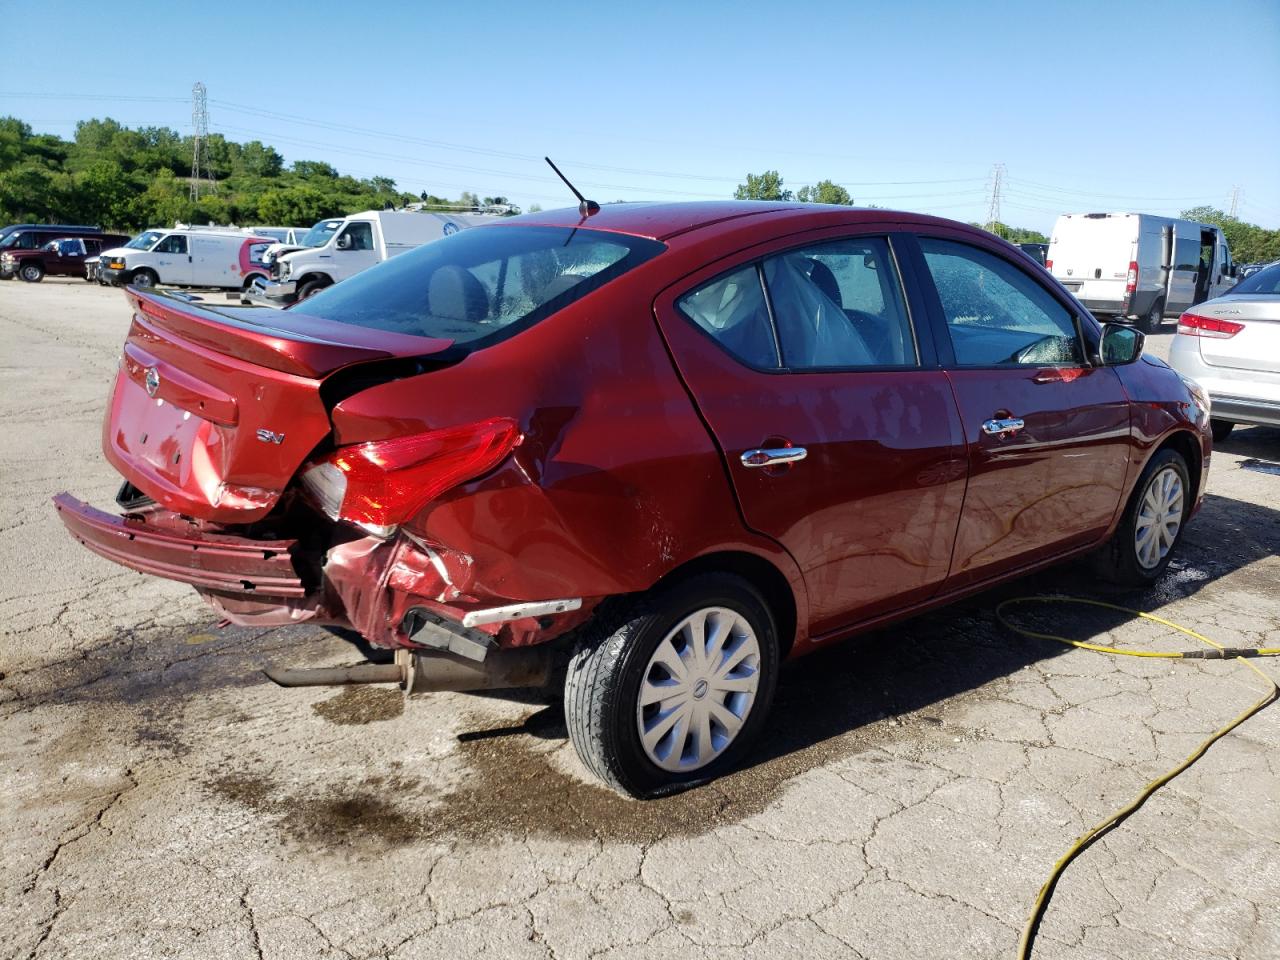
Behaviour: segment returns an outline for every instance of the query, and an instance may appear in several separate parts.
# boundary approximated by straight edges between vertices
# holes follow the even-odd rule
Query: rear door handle
[[[785,447],[783,448],[759,448],[746,451],[741,456],[741,462],[744,467],[751,468],[757,468],[797,462],[807,458],[807,450],[802,447]]]
[[[1024,420],[1020,418],[1008,417],[1010,418],[990,419],[986,420],[982,425],[983,432],[989,435],[1011,435],[1024,428]]]

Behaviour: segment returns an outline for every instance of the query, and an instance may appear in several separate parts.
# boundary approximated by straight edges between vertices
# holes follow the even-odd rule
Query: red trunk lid
[[[164,506],[182,514],[223,523],[248,523],[269,513],[299,467],[330,433],[330,418],[319,389],[326,376],[351,364],[440,353],[451,341],[394,334],[325,320],[292,311],[279,312],[256,308],[210,309],[169,295],[129,291],[135,312],[104,427],[104,452],[111,463],[137,488]]]

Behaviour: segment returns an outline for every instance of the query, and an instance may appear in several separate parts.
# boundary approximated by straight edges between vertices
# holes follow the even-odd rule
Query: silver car
[[[1199,382],[1210,396],[1213,434],[1215,441],[1224,441],[1236,423],[1280,426],[1280,262],[1245,278],[1224,295],[1192,307],[1181,316],[1170,353],[1170,365],[1181,374]]]

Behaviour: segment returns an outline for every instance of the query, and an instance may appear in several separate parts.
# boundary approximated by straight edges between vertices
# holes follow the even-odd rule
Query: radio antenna
[[[543,157],[556,174],[566,185],[579,201],[579,214],[585,218],[600,212],[600,206],[597,202],[586,199],[560,170],[549,157]]]

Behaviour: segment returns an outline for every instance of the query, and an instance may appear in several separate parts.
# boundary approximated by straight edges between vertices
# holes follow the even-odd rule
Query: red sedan
[[[69,531],[89,548],[132,569],[193,584],[219,614],[241,624],[330,623],[356,628],[371,644],[397,649],[395,664],[270,672],[282,684],[395,680],[413,691],[537,685],[562,674],[569,733],[585,764],[614,788],[642,797],[714,776],[734,764],[766,720],[781,660],[1088,551],[1106,579],[1140,586],[1158,578],[1202,497],[1211,453],[1207,402],[1197,387],[1142,351],[1142,335],[1128,326],[1102,325],[1018,249],[966,225],[920,215],[807,205],[730,202],[611,205],[586,218],[571,210],[533,214],[458,233],[377,266],[285,312],[208,307],[158,293],[129,290],[135,311],[103,436],[106,457],[123,474],[122,517],[97,511],[63,493],[55,502]]]

